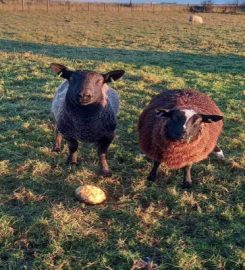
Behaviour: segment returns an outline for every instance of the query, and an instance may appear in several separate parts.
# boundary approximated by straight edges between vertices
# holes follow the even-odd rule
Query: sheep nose
[[[91,93],[83,93],[85,94],[80,94],[79,96],[84,99],[89,99],[93,96],[92,95]]]
[[[87,94],[83,96],[83,99],[88,100],[92,97],[88,94]]]
[[[178,141],[176,140],[181,140],[185,138],[187,134],[186,131],[181,131],[183,132],[177,132],[174,134],[172,134],[172,139]]]

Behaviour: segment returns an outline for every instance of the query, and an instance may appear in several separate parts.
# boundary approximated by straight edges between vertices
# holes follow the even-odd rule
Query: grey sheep
[[[60,151],[62,138],[63,136],[66,140],[69,148],[69,154],[67,162],[71,164],[77,164],[77,157],[78,141],[83,141],[97,144],[99,158],[101,169],[101,175],[110,177],[111,173],[107,160],[107,151],[109,146],[114,138],[117,121],[117,114],[119,110],[119,98],[117,92],[106,84],[109,82],[116,81],[124,75],[124,70],[117,70],[102,74],[92,71],[80,71],[82,70],[73,71],[60,64],[52,63],[50,66],[52,71],[68,81],[63,82],[58,88],[52,103],[51,111],[56,123],[56,133],[53,151]]]

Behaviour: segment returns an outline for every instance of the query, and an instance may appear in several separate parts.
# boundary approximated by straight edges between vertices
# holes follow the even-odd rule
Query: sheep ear
[[[114,70],[116,71],[111,71],[105,74],[102,74],[102,75],[104,78],[104,83],[106,83],[118,80],[120,78],[124,75],[125,71],[123,70]]]
[[[217,115],[208,115],[200,114],[201,118],[202,118],[202,122],[206,123],[210,123],[219,121],[223,119],[223,116]]]
[[[51,63],[50,66],[51,70],[55,73],[59,75],[61,77],[65,79],[69,80],[73,73],[73,71],[69,70],[66,66],[59,64],[55,63]]]
[[[155,112],[157,117],[170,117],[171,115],[171,111],[167,109],[158,108],[160,109],[156,109]]]

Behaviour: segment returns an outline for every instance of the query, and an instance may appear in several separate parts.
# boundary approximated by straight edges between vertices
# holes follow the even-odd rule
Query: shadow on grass
[[[189,69],[202,72],[221,73],[241,73],[244,71],[245,61],[244,57],[236,55],[206,55],[177,52],[146,51],[103,48],[74,47],[66,45],[60,45],[44,44],[32,43],[10,40],[0,40],[0,50],[7,52],[18,52],[16,53],[28,52],[36,54],[46,55],[50,57],[64,57],[69,59],[80,60],[106,61],[114,63],[123,62],[121,63],[132,64],[139,68],[146,65],[159,66],[163,68],[168,67],[172,67],[174,71],[178,70],[179,74]]]
[[[35,125],[32,130],[25,131],[21,122],[32,119],[31,126],[37,122],[47,121],[48,101],[31,93],[31,82],[28,90],[24,89],[32,102],[23,103],[18,109],[25,108],[18,121],[6,123],[1,129],[1,134],[4,138],[4,149],[1,149],[0,159],[10,159],[12,173],[1,176],[0,187],[0,199],[1,213],[11,219],[15,231],[9,239],[3,241],[5,250],[0,256],[6,268],[19,269],[24,266],[30,269],[45,269],[44,261],[50,259],[54,265],[62,264],[64,258],[73,269],[80,269],[86,266],[91,269],[129,269],[134,258],[149,256],[164,269],[179,269],[180,258],[188,265],[196,257],[206,265],[192,267],[195,269],[216,269],[221,256],[222,260],[230,263],[230,269],[239,269],[235,264],[236,255],[234,250],[244,245],[244,241],[238,237],[242,227],[239,216],[234,213],[229,214],[225,204],[232,203],[239,205],[243,199],[240,187],[233,187],[232,182],[228,183],[229,177],[238,178],[242,174],[241,170],[233,172],[228,169],[229,175],[223,173],[223,163],[216,172],[215,179],[221,176],[231,190],[225,202],[219,205],[215,199],[225,200],[225,189],[217,190],[218,183],[203,183],[187,192],[180,189],[182,173],[170,172],[173,180],[161,185],[159,183],[146,186],[143,182],[147,170],[145,161],[138,161],[135,157],[138,153],[136,131],[133,126],[137,117],[134,111],[129,109],[128,114],[133,117],[120,119],[114,148],[109,149],[110,162],[114,173],[113,178],[120,179],[117,187],[96,177],[98,165],[96,151],[92,145],[82,146],[80,152],[83,163],[73,170],[65,166],[65,154],[51,156],[46,152],[40,150],[41,146],[51,147],[52,134],[48,134]],[[6,52],[30,52],[36,54],[43,54],[53,57],[64,57],[76,60],[89,60],[131,64],[139,68],[145,65],[154,65],[162,67],[172,67],[176,74],[180,74],[188,68],[202,72],[229,73],[242,73],[244,58],[235,55],[221,56],[211,56],[174,52],[162,52],[132,51],[101,48],[79,48],[57,45],[44,45],[1,40],[0,49]],[[90,181],[97,181],[104,185],[111,195],[110,200],[102,207],[85,207],[81,210],[80,205],[74,198],[74,187],[78,182],[76,174],[70,181],[69,176],[83,167],[87,168],[92,174]],[[77,223],[80,217],[71,215],[80,209],[80,214],[93,218],[97,215],[98,219],[90,223],[85,234],[80,235],[72,228],[63,231],[63,224]],[[32,167],[19,171],[15,170],[30,159],[49,164],[52,170],[43,176],[33,175]],[[202,200],[201,211],[196,205],[182,206],[180,201],[183,194],[190,198],[207,195],[209,201]],[[13,102],[9,112],[6,106],[5,111],[7,116],[15,117],[17,104]],[[103,240],[89,231],[97,227],[106,234]],[[53,213],[59,205],[64,205],[65,212],[60,211],[61,215],[55,219]],[[133,186],[135,182],[142,182],[143,188],[135,191]],[[56,164],[62,168],[62,174],[55,175]],[[194,177],[206,175],[206,171],[197,174],[194,169]],[[123,204],[119,200],[124,197],[129,198]],[[146,219],[157,219],[155,225]],[[212,212],[209,208],[209,203],[214,204]],[[41,81],[40,88],[43,88],[45,81]],[[27,114],[30,107],[33,114]],[[38,261],[40,266],[33,267]],[[16,131],[12,135],[9,129]],[[233,226],[233,218],[237,219]],[[164,208],[164,214],[159,215]]]

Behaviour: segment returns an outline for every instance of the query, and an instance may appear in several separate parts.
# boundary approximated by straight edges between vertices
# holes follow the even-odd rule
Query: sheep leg
[[[160,166],[160,162],[156,161],[154,161],[152,169],[150,173],[147,178],[148,181],[155,181],[157,174],[158,167]]]
[[[108,148],[113,139],[114,138],[109,138],[105,137],[99,141],[98,142],[98,153],[101,170],[100,173],[103,177],[110,177],[112,174],[109,167],[107,159],[107,154]]]
[[[52,151],[55,152],[60,152],[61,150],[62,134],[59,132],[58,131],[56,127],[55,134],[55,138],[53,147]]]
[[[72,164],[76,165],[77,163],[77,154],[78,144],[77,140],[76,140],[72,138],[66,138],[66,140],[68,144],[69,151],[69,155],[67,159],[67,164]]]
[[[182,187],[185,188],[190,188],[192,185],[191,173],[191,169],[192,165],[187,165],[189,166],[184,167],[184,178]]]

